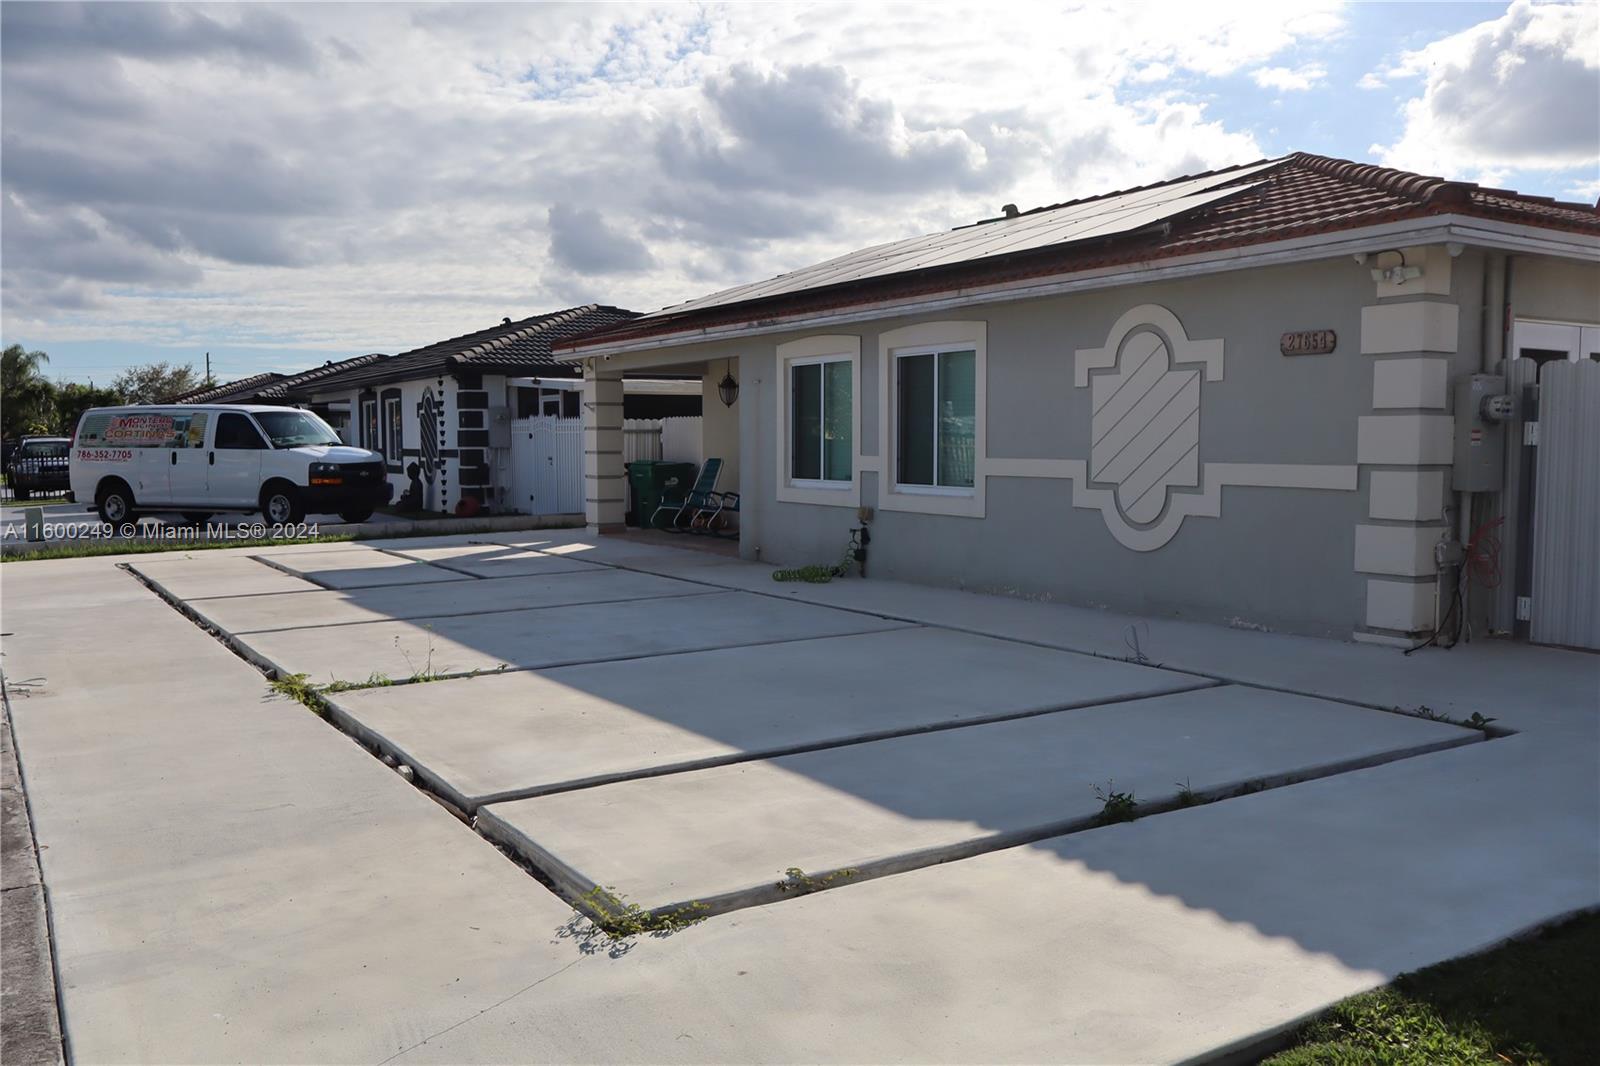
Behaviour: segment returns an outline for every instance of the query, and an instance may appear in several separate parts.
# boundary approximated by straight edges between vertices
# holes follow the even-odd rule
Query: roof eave
[[[1386,250],[1403,241],[1407,245],[1454,242],[1497,250],[1593,260],[1600,257],[1600,236],[1462,214],[1431,214],[1381,224],[1077,271],[1067,270],[1047,276],[984,286],[968,286],[931,294],[863,302],[818,313],[775,313],[754,320],[678,330],[586,345],[554,345],[553,358],[570,363],[589,358],[678,347],[738,337],[784,332],[803,326],[829,326],[970,305],[1041,297],[1168,279]]]

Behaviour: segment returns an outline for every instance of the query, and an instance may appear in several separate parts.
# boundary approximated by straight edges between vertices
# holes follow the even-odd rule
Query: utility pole
[[[205,381],[207,386],[212,385],[212,379],[210,355],[208,350],[205,354]]]

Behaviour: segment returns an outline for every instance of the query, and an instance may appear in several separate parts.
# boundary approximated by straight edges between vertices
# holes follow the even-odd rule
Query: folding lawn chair
[[[708,507],[715,508],[715,488],[723,462],[719,457],[706,461],[688,494],[663,499],[651,516],[648,524],[650,528],[662,529],[669,532],[686,532],[691,530],[700,512]],[[661,525],[661,515],[667,513],[666,525]]]

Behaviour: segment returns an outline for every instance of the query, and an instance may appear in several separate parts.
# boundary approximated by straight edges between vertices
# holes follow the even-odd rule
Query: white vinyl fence
[[[511,480],[509,506],[519,512],[531,514],[581,514],[584,510],[583,439],[582,419],[536,417],[511,421]],[[681,417],[649,420],[630,419],[623,422],[624,462],[655,459],[701,463],[700,417]]]
[[[512,477],[510,506],[517,511],[534,515],[557,514],[580,514],[584,511],[583,432],[581,419],[537,417],[511,421],[511,457]]]
[[[639,460],[663,460],[694,463],[698,466],[703,462],[701,439],[702,420],[699,416],[656,419],[628,419],[624,421],[624,463]]]

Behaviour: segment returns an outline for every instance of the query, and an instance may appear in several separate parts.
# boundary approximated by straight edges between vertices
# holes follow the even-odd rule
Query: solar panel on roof
[[[745,284],[643,316],[656,317],[929,268],[954,264],[1087,239],[1105,238],[1138,230],[1177,215],[1258,186],[1259,182],[1217,188],[1279,165],[1276,161],[1053,208],[948,231],[875,245],[763,281]]]

